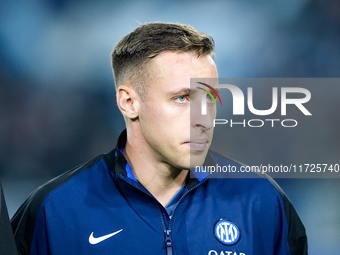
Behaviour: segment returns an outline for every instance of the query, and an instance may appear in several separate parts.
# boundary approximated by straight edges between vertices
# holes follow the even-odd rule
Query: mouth
[[[183,143],[185,144],[191,147],[189,148],[194,151],[198,151],[200,152],[205,151],[206,148],[208,143],[208,140],[204,139],[199,139],[195,140]]]

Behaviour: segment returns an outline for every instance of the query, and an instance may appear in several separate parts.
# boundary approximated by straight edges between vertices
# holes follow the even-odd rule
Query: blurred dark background
[[[116,107],[114,86],[110,65],[110,52],[121,37],[127,34],[141,23],[155,21],[179,22],[192,25],[199,31],[207,32],[214,37],[216,44],[216,60],[220,77],[251,78],[265,77],[274,78],[296,77],[323,78],[340,76],[340,0],[293,0],[165,1],[105,1],[53,0],[13,1],[5,0],[0,2],[0,175],[10,215],[14,213],[30,192],[49,179],[101,153],[106,153],[115,146],[116,138],[124,127],[123,119]],[[248,164],[259,162],[269,150],[272,158],[288,163],[299,155],[308,155],[311,149],[314,153],[326,149],[332,153],[325,160],[334,164],[339,163],[340,137],[338,133],[339,87],[313,87],[312,98],[317,93],[319,102],[333,102],[330,111],[318,113],[325,118],[318,126],[307,125],[294,131],[306,135],[310,129],[320,130],[320,136],[313,135],[295,144],[286,144],[284,135],[280,136],[274,149],[270,139],[247,132],[230,136],[229,150],[232,157]],[[340,219],[340,179],[329,179],[281,179],[277,180],[293,202],[307,228],[309,238],[310,254],[339,255]]]

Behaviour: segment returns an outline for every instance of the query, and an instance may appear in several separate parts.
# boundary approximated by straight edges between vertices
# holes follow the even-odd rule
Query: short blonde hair
[[[111,54],[111,61],[116,89],[128,80],[131,82],[137,92],[143,97],[147,89],[146,82],[148,71],[147,72],[148,64],[153,58],[166,51],[183,52],[195,52],[199,58],[200,55],[210,55],[213,59],[214,55],[214,41],[212,37],[204,33],[199,32],[191,26],[178,23],[153,22],[141,25],[120,40],[114,48]]]

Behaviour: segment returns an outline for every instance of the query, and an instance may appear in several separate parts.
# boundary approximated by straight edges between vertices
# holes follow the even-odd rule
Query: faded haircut
[[[111,61],[116,90],[127,81],[131,83],[136,91],[143,99],[147,90],[146,84],[148,72],[148,64],[153,58],[166,51],[181,52],[192,52],[196,53],[198,58],[201,55],[209,55],[214,59],[214,41],[212,37],[204,33],[199,32],[191,26],[178,23],[153,22],[142,24],[133,31],[121,39],[114,48],[111,54]]]

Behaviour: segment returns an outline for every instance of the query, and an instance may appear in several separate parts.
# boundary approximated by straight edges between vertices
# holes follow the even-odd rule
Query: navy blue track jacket
[[[120,152],[126,140],[125,131],[121,136],[115,149],[106,155],[101,155],[81,166],[67,172],[38,188],[17,211],[12,220],[12,227],[14,231],[19,254],[44,255],[106,254],[133,255],[139,254],[158,255],[266,255],[298,255],[307,254],[307,240],[304,227],[291,203],[274,181],[269,178],[199,178],[188,178],[183,192],[169,215],[163,206],[134,178],[125,158]],[[237,165],[239,164],[210,151],[205,163],[210,165],[216,162]]]

